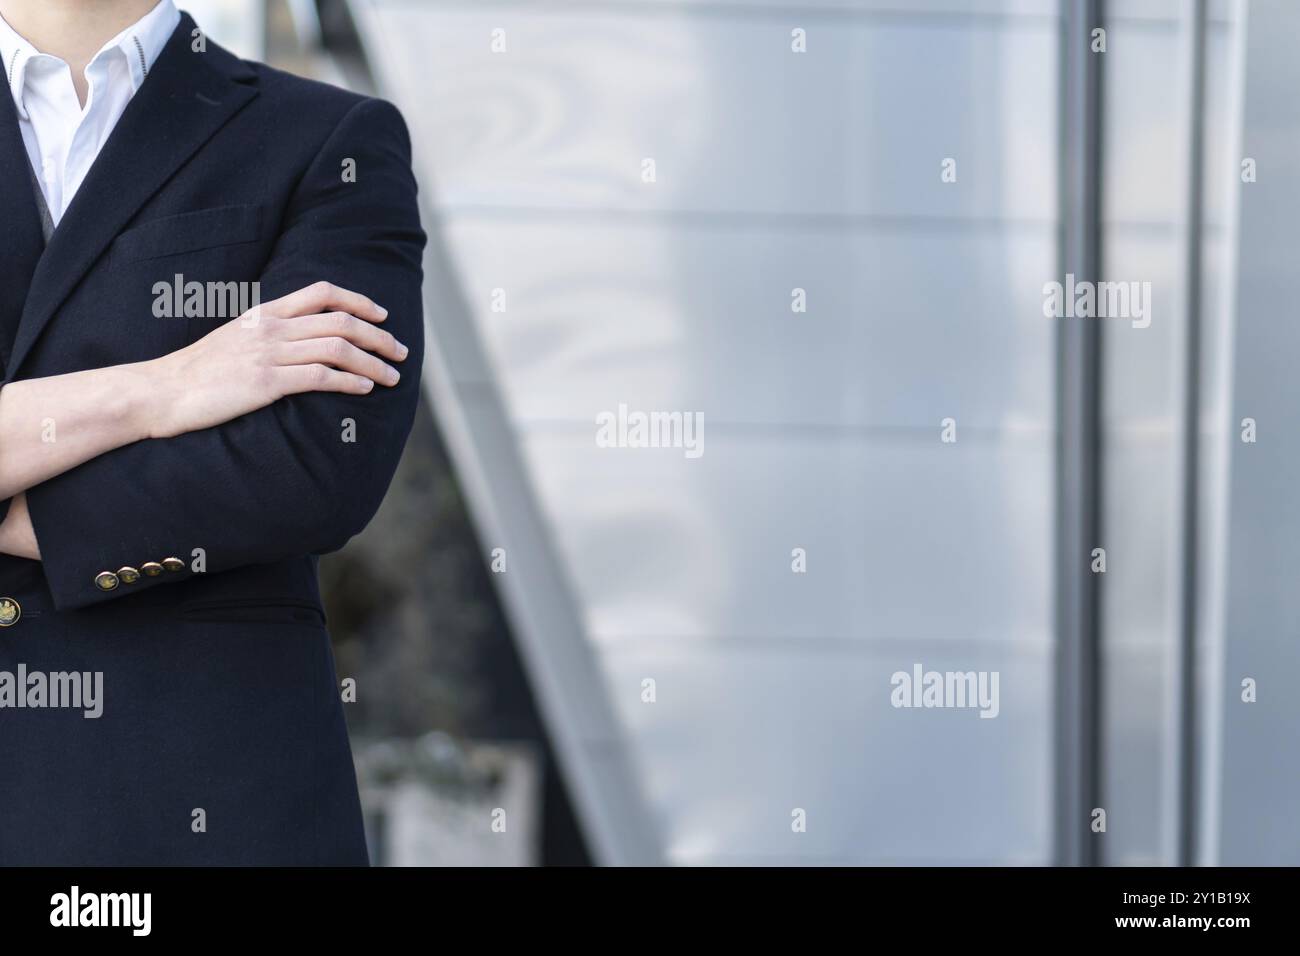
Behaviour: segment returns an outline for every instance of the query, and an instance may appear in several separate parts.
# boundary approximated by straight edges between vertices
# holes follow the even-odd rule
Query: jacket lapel
[[[7,371],[12,377],[47,323],[126,223],[220,128],[257,95],[253,72],[233,56],[210,42],[204,52],[194,52],[191,46],[195,22],[186,14],[122,116],[55,231],[33,274]],[[26,184],[24,177],[6,176],[7,182]],[[34,202],[27,218],[35,216]]]
[[[40,217],[32,191],[32,175],[13,100],[6,89],[0,92],[0,223],[4,223],[0,231],[0,373],[14,370],[9,355],[34,273],[45,246],[40,224]]]

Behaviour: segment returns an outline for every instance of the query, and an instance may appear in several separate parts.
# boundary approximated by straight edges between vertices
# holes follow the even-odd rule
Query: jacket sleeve
[[[167,439],[148,440],[114,450],[27,491],[28,503],[49,587],[57,609],[81,608],[206,573],[337,549],[364,528],[379,507],[397,465],[419,401],[419,374],[423,356],[422,259],[425,237],[420,225],[407,129],[397,109],[382,100],[368,99],[353,107],[326,142],[296,188],[261,282],[261,301],[270,301],[322,279],[365,295],[389,309],[384,326],[410,348],[399,385],[356,396],[327,393],[297,394],[220,426]],[[149,561],[167,568],[105,590],[96,577],[126,567],[139,570]],[[342,182],[343,159],[356,158],[355,182]]]

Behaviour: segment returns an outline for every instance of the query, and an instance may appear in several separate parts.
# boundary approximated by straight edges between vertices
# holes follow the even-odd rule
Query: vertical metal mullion
[[[1180,531],[1180,576],[1178,649],[1175,680],[1177,699],[1177,786],[1176,863],[1182,867],[1194,863],[1197,814],[1196,784],[1197,764],[1196,744],[1198,720],[1196,707],[1198,566],[1201,335],[1202,319],[1202,260],[1204,165],[1204,119],[1206,40],[1206,0],[1194,0],[1189,11],[1189,94],[1187,206],[1185,264],[1186,321],[1182,415],[1182,491]]]
[[[1061,865],[1097,865],[1100,861],[1098,838],[1091,830],[1091,811],[1101,805],[1101,705],[1099,619],[1099,576],[1091,571],[1091,552],[1101,543],[1101,332],[1096,319],[1058,318],[1056,615],[1057,619],[1055,763],[1055,861]],[[1103,26],[1103,0],[1063,0],[1061,191],[1061,272],[1081,281],[1101,280],[1101,55],[1091,52],[1092,29]]]

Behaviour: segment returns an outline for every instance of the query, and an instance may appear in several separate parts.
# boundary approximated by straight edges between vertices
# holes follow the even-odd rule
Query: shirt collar
[[[106,43],[92,59],[92,63],[114,51],[119,51],[125,56],[132,82],[132,93],[139,89],[180,21],[180,14],[172,0],[161,0],[150,12]],[[35,57],[45,56],[0,17],[0,57],[8,87],[21,117],[27,118],[23,97],[27,65]]]

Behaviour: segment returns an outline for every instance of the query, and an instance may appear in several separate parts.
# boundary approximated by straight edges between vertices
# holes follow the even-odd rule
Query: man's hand
[[[156,383],[161,400],[156,401],[148,431],[151,438],[165,438],[220,425],[293,394],[316,391],[361,394],[371,391],[375,383],[391,387],[400,379],[398,371],[376,356],[402,362],[409,350],[376,324],[384,320],[388,312],[364,296],[321,282],[252,309],[184,349],[148,363],[148,376]]]

